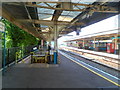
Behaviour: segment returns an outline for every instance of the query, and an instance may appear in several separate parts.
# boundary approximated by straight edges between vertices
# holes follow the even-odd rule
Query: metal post
[[[96,47],[96,46],[95,42],[96,38],[94,38],[94,51]]]
[[[6,30],[5,28],[5,24],[0,21],[0,33],[1,31],[4,35],[4,39],[3,44],[4,42],[3,53],[3,60],[2,64],[3,66],[3,70],[2,74],[4,75],[5,71],[6,59],[6,35],[5,30]]]
[[[52,46],[51,45],[51,41],[48,41],[48,45]]]
[[[21,49],[22,53],[22,59],[24,57],[23,53],[24,55],[24,46],[22,44],[22,51]]]
[[[4,35],[4,51],[3,64],[3,76],[5,72],[6,59],[6,33],[4,32],[3,31]]]
[[[99,39],[98,38],[98,48],[100,45]]]
[[[58,48],[57,41],[57,35],[58,37],[57,33],[58,35],[57,28],[57,23],[55,23],[54,26],[54,64],[57,64],[57,52]]]
[[[77,43],[76,47],[78,48],[79,47],[78,42],[76,39],[76,45]]]
[[[83,49],[85,46],[85,40],[83,38]]]
[[[115,36],[115,49],[114,54],[117,54],[118,47],[117,36]]]
[[[41,40],[41,48],[43,48],[43,40]]]
[[[7,49],[6,52],[7,52],[7,56],[6,60],[9,64],[9,56],[10,52],[9,54],[10,49]]]

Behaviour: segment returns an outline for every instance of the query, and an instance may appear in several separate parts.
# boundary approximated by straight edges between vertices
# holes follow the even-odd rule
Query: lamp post
[[[6,39],[5,26],[1,21],[0,23],[0,32],[3,33],[4,33],[4,43],[3,56],[3,62],[1,64],[3,63],[3,75],[5,71],[6,58]]]

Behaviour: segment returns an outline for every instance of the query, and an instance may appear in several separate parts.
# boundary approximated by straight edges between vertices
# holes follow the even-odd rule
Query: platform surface
[[[71,61],[65,57],[61,55],[60,56],[61,61],[59,65],[40,64],[21,63],[15,66],[9,68],[3,77],[3,88],[111,88],[118,87],[113,84],[96,75],[82,67]]]

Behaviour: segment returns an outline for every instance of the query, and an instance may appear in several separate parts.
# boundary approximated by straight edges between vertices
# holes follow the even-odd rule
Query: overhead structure
[[[14,24],[16,25],[27,32],[38,38],[40,38],[43,40],[50,42],[54,40],[54,64],[58,64],[57,55],[58,57],[57,53],[58,49],[57,40],[60,36],[67,34],[73,31],[76,31],[79,36],[79,33],[80,29],[84,27],[97,22],[106,18],[119,14],[120,2],[108,2],[111,0],[104,0],[101,2],[83,2],[80,0],[76,2],[73,0],[74,1],[69,0],[69,2],[61,2],[61,0],[57,0],[60,2],[53,2],[55,0],[52,0],[52,2],[30,2],[3,2],[2,5],[2,16],[10,21]]]
[[[52,2],[48,1],[50,2],[3,2],[2,5],[2,16],[18,26],[19,27],[36,37],[41,38],[47,41],[52,41],[54,38],[54,26],[56,22],[58,28],[57,30],[59,34],[59,36],[70,33],[71,32],[78,28],[73,28],[76,27],[82,28],[84,27],[97,22],[106,18],[119,14],[119,9],[120,3],[118,2],[109,2],[109,0],[106,0],[102,2],[82,2],[81,0],[79,1],[61,2],[56,1],[52,0]]]

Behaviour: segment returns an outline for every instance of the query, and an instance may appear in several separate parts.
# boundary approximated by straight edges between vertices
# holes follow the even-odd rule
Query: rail
[[[62,47],[63,50],[70,51],[76,54],[86,58],[93,61],[97,63],[99,63],[103,65],[107,66],[114,69],[119,70],[120,60],[119,59],[119,55],[116,55],[102,52],[93,51],[80,49],[75,48],[71,47]]]

